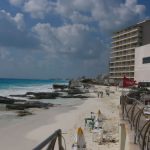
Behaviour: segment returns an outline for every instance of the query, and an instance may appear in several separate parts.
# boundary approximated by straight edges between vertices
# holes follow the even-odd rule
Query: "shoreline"
[[[96,113],[99,108],[104,116],[105,116],[106,120],[104,121],[105,125],[106,129],[110,130],[112,124],[110,123],[114,123],[117,127],[118,125],[117,123],[119,119],[119,112],[117,109],[119,103],[119,99],[116,98],[120,95],[118,93],[116,94],[111,94],[109,97],[105,95],[103,96],[105,97],[99,100],[97,97],[97,93],[92,93],[93,98],[87,98],[87,100],[81,100],[82,103],[77,105],[69,106],[54,107],[47,110],[41,110],[39,111],[35,109],[36,113],[35,115],[24,117],[20,120],[20,122],[15,124],[11,124],[7,127],[3,128],[0,127],[0,133],[1,131],[0,138],[0,147],[4,150],[12,149],[12,148],[16,150],[25,150],[34,148],[36,146],[49,136],[56,130],[61,127],[64,138],[65,136],[66,141],[67,149],[71,149],[71,147],[74,141],[74,137],[76,130],[79,126],[83,128],[85,133],[85,137],[87,144],[88,149],[91,150],[89,149],[97,150],[102,147],[104,149],[102,150],[107,150],[110,145],[115,149],[111,150],[116,150],[116,146],[118,150],[118,141],[115,143],[110,143],[102,145],[98,145],[97,143],[94,143],[90,140],[92,140],[92,134],[84,129],[84,120],[85,117],[89,117],[92,110]],[[116,128],[115,129],[117,139],[118,137],[118,132]],[[105,87],[102,87],[98,86],[99,89],[105,89]],[[116,120],[115,122],[113,121]]]
[[[21,117],[23,118],[18,118],[14,121],[10,122],[10,124],[2,127],[2,129],[0,126],[0,147],[4,150],[12,149],[12,148],[16,150],[31,149],[38,143],[36,140],[29,138],[27,138],[27,135],[35,129],[46,125],[52,124],[57,121],[56,120],[57,115],[58,115],[67,111],[69,111],[70,108],[62,107],[60,108],[56,107],[48,110],[36,110],[36,114],[31,116]],[[48,132],[49,136],[51,133],[52,132]],[[48,135],[45,135],[44,140],[47,136]],[[43,140],[43,139],[40,139],[40,141]],[[22,146],[25,145],[25,147]],[[7,123],[9,123],[8,121]]]
[[[76,107],[83,104],[85,100],[77,100],[81,102],[71,105],[62,105],[54,107],[52,107],[48,109],[40,109],[36,108],[30,109],[33,111],[33,115],[23,117],[19,117],[15,116],[15,111],[6,111],[9,113],[14,113],[15,118],[9,118],[11,119],[5,118],[6,119],[1,119],[0,126],[0,148],[3,148],[3,150],[13,149],[18,150],[23,150],[31,149],[37,145],[43,140],[49,136],[53,131],[48,129],[49,130],[42,138],[42,135],[40,135],[40,137],[38,141],[36,139],[28,137],[29,134],[35,129],[39,129],[40,127],[49,126],[49,125],[54,123],[57,122],[57,117],[62,114],[67,113],[71,111],[76,109]],[[23,148],[22,145],[26,145],[27,146]]]

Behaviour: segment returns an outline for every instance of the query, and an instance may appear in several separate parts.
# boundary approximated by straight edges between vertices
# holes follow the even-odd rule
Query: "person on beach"
[[[100,95],[100,94],[99,90],[97,93],[98,99]]]
[[[110,94],[108,89],[105,90],[107,91],[105,91],[107,96],[109,96],[109,94]]]
[[[103,98],[103,91],[101,91],[100,94],[101,94],[101,98]]]

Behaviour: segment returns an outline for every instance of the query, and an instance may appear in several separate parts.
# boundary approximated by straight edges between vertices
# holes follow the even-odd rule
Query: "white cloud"
[[[138,18],[144,13],[145,8],[146,7],[142,5],[138,5],[137,1],[133,0],[128,0],[124,3],[119,4],[121,5],[116,5],[112,3],[109,4],[105,2],[107,1],[102,0],[100,3],[97,3],[92,11],[92,16],[98,21],[100,26],[102,29],[106,29],[111,30],[119,27],[120,26],[128,24]]]
[[[7,57],[7,60],[10,54],[9,52],[6,48],[0,47],[0,59],[5,60]]]
[[[24,5],[24,11],[28,13],[30,13],[33,18],[39,18],[43,19],[45,16],[47,14],[53,9],[54,5],[55,4],[47,0],[29,0],[25,2]]]
[[[101,70],[101,69],[106,71],[105,65],[108,60],[107,57],[108,51],[106,47],[105,48],[105,43],[99,39],[100,38],[96,36],[97,31],[94,30],[94,29],[82,24],[75,24],[69,25],[67,24],[63,26],[59,27],[53,27],[49,24],[39,23],[37,25],[33,27],[33,31],[35,34],[37,38],[39,38],[41,44],[42,50],[46,52],[47,53],[45,59],[41,60],[40,63],[41,67],[46,66],[51,69],[51,75],[59,73],[57,74],[64,76],[67,72],[68,76],[77,76],[85,74],[92,74],[90,75],[96,74],[97,71]],[[92,69],[88,70],[90,66]],[[102,56],[106,56],[104,60],[104,57]]]
[[[88,26],[80,24],[66,25],[59,27],[53,27],[49,24],[43,24],[39,23],[33,28],[33,32],[38,35],[37,36],[40,40],[43,48],[47,51],[51,52],[51,54],[55,54],[60,55],[62,54],[67,55],[78,54],[82,57],[92,57],[93,53],[92,54],[91,50],[93,50],[95,56],[95,51],[97,51],[98,47],[98,45],[97,45],[99,41],[95,39],[92,39],[91,34],[94,34],[93,29],[88,27]],[[87,51],[91,51],[89,52],[91,53],[87,53]]]
[[[55,11],[61,15],[67,17],[68,17],[68,15],[72,14],[72,13],[74,10],[74,8],[72,4],[73,4],[71,0],[58,0],[56,4],[56,6]]]
[[[10,4],[11,4],[15,6],[19,6],[26,0],[9,0]]]
[[[85,74],[96,74],[97,71],[102,70],[106,70],[105,66],[107,61],[108,61],[107,57],[108,51],[106,47],[104,42],[100,40],[100,38],[96,36],[96,35],[98,31],[94,30],[94,29],[82,24],[75,24],[69,25],[67,24],[63,26],[59,27],[53,27],[49,24],[39,23],[37,25],[33,27],[33,31],[36,36],[40,41],[42,49],[46,54],[46,58],[40,61],[40,66],[45,68],[46,65],[51,71],[51,75],[54,74],[61,76],[65,76],[66,72],[68,76],[77,76]],[[103,59],[104,54],[106,59]],[[90,66],[93,69],[89,69]]]
[[[115,27],[116,28],[123,25],[131,23],[135,20],[141,19],[139,18],[144,15],[144,10],[145,12],[146,7],[143,5],[138,4],[137,0],[127,0],[123,3],[118,2],[120,1],[110,0],[109,1],[103,0],[74,0],[73,2],[69,0],[59,0],[57,4],[56,12],[63,16],[64,16],[69,19],[76,23],[81,23],[81,19],[82,21],[82,23],[94,22],[94,21],[98,22],[98,23],[102,29],[111,30]]]
[[[45,0],[9,0],[14,2],[19,3],[23,2],[23,11],[29,13],[33,18],[37,18],[44,19],[45,15],[50,15],[50,13],[54,13],[60,15],[64,20],[64,18],[77,24],[81,23],[85,24],[95,22],[97,22],[102,29],[111,30],[115,27],[119,27],[126,24],[133,23],[135,19],[136,21],[140,19],[140,17],[143,17],[146,8],[144,5],[140,5],[137,0],[126,0],[124,3],[119,0],[120,1],[112,0],[107,1],[105,0],[59,0],[55,1]]]
[[[59,50],[61,46],[60,46],[61,44],[57,38],[54,31],[53,32],[54,28],[52,28],[50,24],[46,23],[48,24],[43,24],[39,23],[35,26],[34,26],[32,30],[33,30],[34,34],[36,34],[36,37],[41,41],[40,45],[41,43],[41,48],[42,46],[44,50],[51,52],[51,55],[54,55],[56,52],[57,51]]]
[[[72,2],[73,7],[74,7],[78,10],[87,12],[91,10],[94,6],[96,1],[94,3],[94,0],[76,0]]]
[[[25,27],[24,19],[23,14],[19,13],[18,13],[14,16],[13,16],[8,12],[4,10],[0,10],[0,42],[0,46],[13,47],[24,49],[33,48],[34,46],[34,48],[39,46],[37,39],[36,40],[30,32],[30,30],[27,30]]]
[[[5,11],[6,10],[0,10],[0,19],[2,19],[3,17],[3,19],[8,21],[9,22],[10,22],[16,26],[17,26],[18,29],[21,30],[25,27],[24,16],[23,14],[19,13],[18,13],[13,17],[10,13]]]
[[[72,15],[70,16],[70,20],[71,19],[73,23],[84,23],[82,24],[88,23],[94,21],[94,20],[91,16],[87,16],[83,15],[77,11],[74,11]]]
[[[41,72],[44,74],[54,75],[59,74],[61,77],[61,72],[65,74],[69,72],[71,74],[81,75],[86,74],[91,74],[96,73],[100,70],[106,70],[106,66],[108,61],[109,49],[107,46],[109,42],[104,42],[106,37],[106,31],[111,31],[127,25],[129,25],[138,21],[143,17],[146,8],[144,5],[140,5],[137,0],[92,0],[23,0],[10,0],[10,4],[20,7],[20,10],[25,13],[27,13],[32,17],[29,19],[37,19],[33,21],[33,23],[38,22],[32,28],[30,35],[34,36],[34,39],[28,37],[29,28],[26,35],[23,14],[19,13],[13,16],[9,13],[5,11],[0,11],[0,27],[6,31],[4,35],[0,34],[0,44],[12,46],[19,48],[28,45],[30,45],[27,49],[31,50],[31,45],[34,45],[40,44],[36,47],[37,48],[33,47],[34,50],[39,51],[40,54],[31,54],[31,57],[24,57],[24,58],[20,67],[28,69],[27,65],[32,62],[34,65],[33,67],[29,67],[35,75]],[[9,43],[2,43],[6,33],[7,36],[5,41],[9,41]],[[7,32],[8,28],[13,33]],[[54,22],[51,25],[49,21]],[[28,41],[34,41],[33,44]],[[0,54],[2,58],[6,57]],[[25,54],[19,54],[23,57]],[[14,35],[18,36],[13,39]],[[38,67],[39,64],[40,70]],[[102,41],[102,37],[104,40]],[[47,70],[44,72],[43,70]]]
[[[20,13],[17,13],[15,17],[14,18],[15,23],[16,22],[18,29],[23,30],[25,28],[24,15]]]

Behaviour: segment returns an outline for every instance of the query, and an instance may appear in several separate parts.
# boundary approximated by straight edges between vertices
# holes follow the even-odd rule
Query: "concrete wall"
[[[150,20],[147,21],[142,24],[142,37],[143,37],[142,41],[142,45],[150,44]]]
[[[134,79],[138,82],[150,82],[150,63],[144,64],[143,63],[143,58],[146,57],[150,57],[150,44],[149,44],[147,45],[146,45],[139,47],[135,49],[135,72]]]

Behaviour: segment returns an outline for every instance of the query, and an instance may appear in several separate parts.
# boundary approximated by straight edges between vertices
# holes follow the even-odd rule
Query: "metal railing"
[[[34,148],[32,149],[35,150],[43,150],[41,149],[46,148],[46,150],[54,150],[56,145],[56,141],[58,140],[58,150],[65,150],[62,145],[62,134],[61,129],[56,130],[52,135],[51,135],[41,143]]]
[[[150,119],[147,119],[147,117],[145,113],[144,114],[144,109],[147,107],[143,103],[138,100],[134,98],[129,97],[126,95],[122,95],[120,99],[120,104],[121,104],[123,120],[128,120],[131,126],[131,130],[134,130],[134,143],[136,144],[138,143],[141,149],[142,150],[150,150]],[[149,113],[148,115],[150,115]]]

